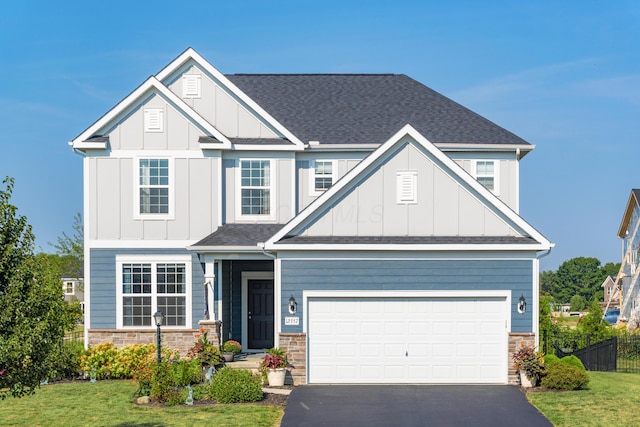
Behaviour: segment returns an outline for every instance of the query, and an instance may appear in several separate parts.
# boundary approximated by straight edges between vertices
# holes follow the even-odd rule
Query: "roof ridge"
[[[234,73],[225,75],[232,76],[401,76],[404,74],[386,73]]]

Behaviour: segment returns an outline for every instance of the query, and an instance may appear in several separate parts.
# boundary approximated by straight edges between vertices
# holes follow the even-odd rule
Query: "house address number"
[[[299,325],[299,317],[285,317],[285,325]]]

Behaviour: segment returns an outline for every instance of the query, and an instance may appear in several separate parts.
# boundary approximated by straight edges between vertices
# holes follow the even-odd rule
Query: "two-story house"
[[[69,143],[84,159],[86,342],[91,345],[108,340],[118,345],[154,341],[153,312],[164,312],[163,343],[183,349],[191,345],[198,326],[210,331],[209,338],[240,341],[246,353],[274,346],[287,350],[295,383],[506,383],[515,379],[510,356],[517,344],[537,342],[539,258],[550,251],[552,243],[519,216],[519,162],[534,147],[522,139],[405,75],[267,75],[223,74],[190,48],[154,75]]]
[[[622,244],[622,260],[620,269],[615,282],[617,288],[620,289],[620,320],[627,322],[627,327],[631,329],[639,328],[640,324],[640,211],[640,189],[632,189],[624,211],[623,217],[618,232],[618,236],[621,240]]]

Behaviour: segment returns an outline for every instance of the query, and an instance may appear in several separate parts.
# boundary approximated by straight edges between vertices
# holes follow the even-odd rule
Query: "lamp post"
[[[161,311],[157,311],[153,316],[154,321],[157,327],[157,357],[158,365],[162,364],[161,363],[161,332],[160,328],[163,321],[164,316],[162,312]]]

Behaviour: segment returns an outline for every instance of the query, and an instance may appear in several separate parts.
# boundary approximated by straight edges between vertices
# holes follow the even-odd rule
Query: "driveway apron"
[[[530,404],[518,387],[503,385],[309,385],[295,388],[289,397],[281,427],[344,426],[476,426],[498,427],[503,426],[534,427],[552,427],[551,423],[534,407]]]

